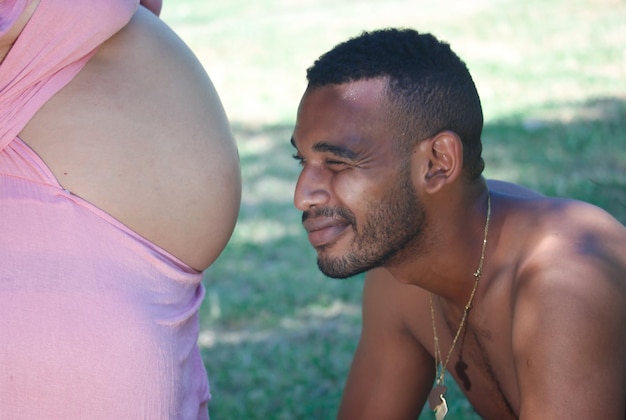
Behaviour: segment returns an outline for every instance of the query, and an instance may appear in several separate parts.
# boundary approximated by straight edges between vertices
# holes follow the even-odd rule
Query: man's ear
[[[422,141],[416,145],[417,153],[414,153],[414,159],[417,158],[420,162],[413,162],[418,164],[420,177],[419,181],[422,185],[423,191],[430,193],[434,193],[455,180],[462,174],[463,160],[463,146],[461,140],[457,134],[451,131],[443,131],[432,137]]]

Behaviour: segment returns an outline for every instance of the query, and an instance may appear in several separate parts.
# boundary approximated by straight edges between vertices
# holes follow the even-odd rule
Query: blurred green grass
[[[305,70],[321,53],[363,30],[391,26],[412,27],[446,40],[468,64],[482,98],[485,115],[484,144],[487,176],[517,182],[551,195],[575,197],[599,205],[626,224],[626,10],[624,0],[477,0],[470,2],[451,1],[277,0],[210,2],[199,0],[165,0],[162,17],[189,45],[206,68],[216,86],[231,121],[241,155],[244,187],[241,214],[233,236],[223,255],[206,273],[207,298],[201,310],[200,344],[211,381],[213,397],[210,408],[212,419],[334,419],[348,367],[359,335],[362,277],[340,281],[326,278],[316,269],[315,256],[300,225],[300,215],[290,202],[299,168],[291,158],[290,138],[298,102],[305,86]],[[451,419],[477,418],[458,389],[450,390]],[[425,410],[420,419],[434,418]]]

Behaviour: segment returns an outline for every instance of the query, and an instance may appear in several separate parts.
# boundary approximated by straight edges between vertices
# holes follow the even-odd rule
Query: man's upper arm
[[[432,358],[407,329],[403,322],[402,314],[403,302],[412,286],[400,285],[386,270],[378,269],[367,274],[365,284],[363,299],[363,330],[346,385],[339,414],[339,419],[415,419],[421,411],[434,378],[434,362]]]
[[[514,311],[513,344],[521,401],[520,418],[529,419],[570,418],[601,419],[623,419],[625,410],[626,379],[626,322],[624,272],[623,258],[600,258],[596,255],[571,253],[564,258],[562,254],[545,249],[542,254],[552,256],[542,258],[525,268],[518,284]],[[624,252],[614,249],[619,254]]]

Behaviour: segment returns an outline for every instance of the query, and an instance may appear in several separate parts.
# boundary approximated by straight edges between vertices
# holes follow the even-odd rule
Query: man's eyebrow
[[[344,146],[332,144],[325,142],[318,142],[313,145],[313,150],[317,152],[326,152],[331,153],[339,157],[347,159],[354,160],[358,157],[358,154],[354,151]]]
[[[344,146],[337,145],[322,141],[313,145],[313,150],[317,152],[328,152],[340,157],[347,159],[354,160],[358,159],[358,154],[352,150]],[[292,146],[298,150],[298,149],[295,143],[294,137],[291,137],[290,142]]]

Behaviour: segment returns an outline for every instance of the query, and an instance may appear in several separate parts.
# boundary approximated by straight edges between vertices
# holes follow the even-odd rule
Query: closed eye
[[[305,161],[303,157],[298,154],[293,154],[292,157],[296,160],[297,160],[300,165],[303,165]]]
[[[329,159],[327,159],[326,162],[327,165],[347,165],[347,163],[346,162]]]
[[[349,162],[331,159],[326,159],[325,162],[326,167],[331,171],[336,172],[336,173],[345,171],[354,168],[353,164]]]

